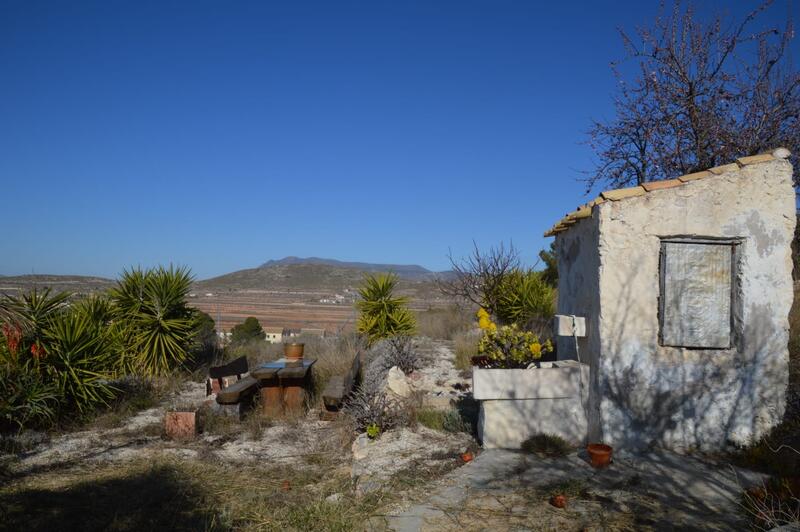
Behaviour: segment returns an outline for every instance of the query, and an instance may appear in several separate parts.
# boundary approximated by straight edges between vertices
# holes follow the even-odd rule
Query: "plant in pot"
[[[284,357],[288,360],[299,360],[303,359],[304,355],[304,343],[284,343]]]

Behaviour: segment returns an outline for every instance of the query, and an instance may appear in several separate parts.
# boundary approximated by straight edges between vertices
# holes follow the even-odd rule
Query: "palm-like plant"
[[[157,375],[166,373],[187,359],[194,333],[196,317],[185,301],[193,280],[188,268],[158,268],[145,271],[137,269],[124,272],[116,287],[109,292],[114,307],[115,323],[118,327],[123,346],[123,363],[127,368],[146,375]]]
[[[7,364],[0,364],[0,426],[11,426],[16,425],[19,430],[31,423],[43,424],[52,422],[55,417],[55,408],[58,402],[55,386],[51,383],[43,381],[37,373],[30,371],[24,367]]]
[[[56,384],[62,402],[67,406],[76,408],[80,412],[84,412],[92,406],[104,403],[113,396],[113,389],[108,383],[114,352],[110,345],[106,329],[93,322],[89,316],[81,312],[73,311],[60,314],[51,319],[43,334],[48,349],[46,358],[39,367],[42,372],[48,375],[48,381]]]
[[[409,298],[393,295],[398,282],[398,276],[391,274],[365,275],[363,285],[358,289],[360,300],[356,302],[356,306],[360,313],[357,325],[358,332],[366,336],[369,346],[381,339],[398,336],[412,335],[416,330],[416,319],[407,306]]]
[[[30,349],[35,358],[44,354],[44,332],[48,325],[50,320],[67,308],[70,294],[66,292],[53,293],[50,288],[40,289],[35,288],[17,297],[4,295],[0,304],[5,324],[15,330],[19,331],[22,335],[19,347],[24,351]]]

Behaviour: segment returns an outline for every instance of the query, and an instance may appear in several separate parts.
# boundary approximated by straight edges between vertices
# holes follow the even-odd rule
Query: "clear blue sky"
[[[129,265],[183,264],[203,279],[291,254],[373,262],[416,263],[434,269],[446,269],[448,247],[457,255],[467,253],[474,238],[481,247],[512,239],[530,264],[549,241],[540,235],[558,218],[586,199],[578,170],[590,167],[590,151],[582,142],[591,117],[608,117],[614,86],[608,63],[623,56],[616,28],[651,22],[658,2],[400,2],[41,2],[2,0],[0,12],[0,274],[48,273],[114,276]],[[798,2],[781,1],[770,10],[766,20],[783,21],[790,10],[799,19]],[[701,10],[728,9],[739,16],[755,3],[707,1]]]

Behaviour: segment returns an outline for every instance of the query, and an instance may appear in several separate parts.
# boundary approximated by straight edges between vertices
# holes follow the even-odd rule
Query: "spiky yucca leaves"
[[[5,323],[19,330],[22,334],[22,340],[16,351],[24,352],[32,350],[33,356],[39,356],[39,350],[44,348],[44,331],[51,319],[66,308],[70,294],[66,292],[53,293],[50,288],[40,289],[35,288],[17,297],[4,295],[0,304],[2,306]]]
[[[369,346],[381,339],[399,336],[409,336],[414,334],[416,330],[416,319],[412,312],[407,308],[408,298],[394,295],[394,291],[397,285],[398,277],[393,274],[365,275],[364,281],[359,289],[360,300],[356,302],[356,307],[360,312],[357,325],[358,332],[366,336]]]
[[[112,362],[115,355],[114,349],[110,344],[107,328],[92,321],[91,317],[82,312],[74,310],[56,315],[51,319],[44,333],[44,337],[47,347],[47,354],[38,365],[39,371],[47,375],[47,381],[52,382],[56,385],[60,401],[68,408],[73,408],[82,413],[97,405],[106,403],[113,395],[113,389],[108,383],[111,373]]]
[[[495,308],[495,313],[503,324],[516,324],[524,328],[532,319],[541,318],[549,319],[554,315],[555,289],[546,283],[541,272],[530,270],[526,271],[515,269],[504,276],[499,286]]]
[[[58,403],[57,390],[53,383],[44,381],[37,372],[31,371],[28,367],[2,363],[0,367],[0,428],[15,426],[18,430],[30,425],[48,425],[55,419],[55,410]]]
[[[159,267],[149,270],[136,269],[124,272],[117,284],[109,293],[114,306],[115,322],[119,326],[123,347],[123,357],[122,362],[125,367],[143,375],[158,375],[167,373],[187,359],[195,330],[196,317],[185,302],[193,280],[188,268]]]

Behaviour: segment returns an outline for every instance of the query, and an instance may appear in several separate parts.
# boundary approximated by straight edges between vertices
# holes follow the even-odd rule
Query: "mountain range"
[[[377,263],[351,262],[315,257],[303,258],[290,256],[280,259],[268,261],[255,268],[240,270],[196,282],[198,289],[213,291],[223,291],[261,289],[293,289],[297,290],[318,289],[336,290],[356,286],[360,283],[365,273],[392,272],[398,275],[403,285],[431,281],[440,276],[447,276],[451,272],[434,272],[418,265],[381,264]],[[64,289],[75,292],[92,292],[111,287],[114,280],[93,276],[59,275],[23,275],[21,276],[3,276],[0,285],[0,292],[14,293],[36,286],[50,286],[56,289]]]

